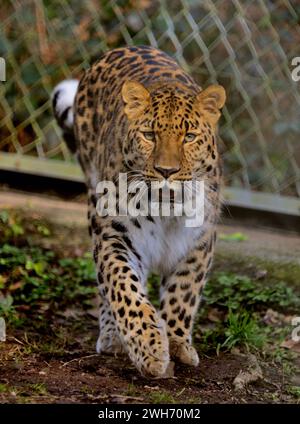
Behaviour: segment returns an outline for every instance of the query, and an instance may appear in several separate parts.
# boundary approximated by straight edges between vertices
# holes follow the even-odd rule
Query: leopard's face
[[[203,178],[212,173],[218,162],[218,152],[215,138],[217,122],[220,116],[220,110],[225,102],[225,92],[222,86],[214,85],[197,94],[187,91],[184,87],[166,85],[149,92],[144,86],[136,82],[126,82],[122,89],[125,111],[128,121],[128,134],[123,147],[124,159],[129,169],[139,173],[147,180],[187,181],[196,178]]]

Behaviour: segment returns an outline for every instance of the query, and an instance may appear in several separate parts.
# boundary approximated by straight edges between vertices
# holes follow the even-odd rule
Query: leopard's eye
[[[184,141],[187,142],[191,142],[195,140],[196,136],[196,135],[191,133],[187,133],[185,136]]]
[[[155,139],[155,133],[151,131],[145,131],[147,132],[143,132],[143,134],[146,140],[150,141],[154,141]]]

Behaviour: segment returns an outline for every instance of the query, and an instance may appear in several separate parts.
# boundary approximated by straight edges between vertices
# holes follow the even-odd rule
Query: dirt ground
[[[170,403],[255,403],[278,402],[293,402],[292,398],[282,390],[286,381],[284,373],[280,366],[276,366],[265,363],[262,367],[264,377],[250,387],[241,391],[234,391],[232,383],[241,370],[246,368],[247,358],[232,353],[210,357],[202,356],[199,366],[195,369],[180,365],[176,365],[174,378],[159,380],[147,379],[139,376],[134,368],[129,365],[127,358],[116,358],[96,355],[89,344],[84,342],[80,336],[76,337],[72,345],[72,351],[67,350],[64,354],[50,353],[36,353],[26,354],[22,353],[22,334],[21,339],[10,337],[5,347],[1,349],[1,360],[2,366],[1,383],[13,384],[13,390],[0,395],[1,402],[36,403]],[[88,329],[95,338],[97,334],[92,329]]]
[[[174,377],[164,379],[152,379],[141,377],[125,356],[114,357],[106,355],[97,355],[94,348],[98,334],[97,313],[97,298],[87,291],[73,298],[62,293],[63,302],[60,306],[56,298],[48,302],[43,291],[39,299],[26,300],[26,291],[20,292],[24,275],[34,284],[41,278],[39,269],[32,270],[26,261],[26,272],[22,269],[18,275],[14,275],[22,265],[14,265],[15,268],[3,268],[0,254],[0,277],[2,274],[2,296],[0,290],[0,304],[9,292],[18,303],[7,318],[7,336],[5,342],[0,342],[0,403],[300,403],[300,345],[291,341],[291,318],[297,316],[300,287],[300,243],[297,235],[244,227],[223,226],[219,227],[219,243],[212,277],[212,286],[220,271],[228,273],[219,281],[225,281],[225,291],[229,289],[225,280],[230,277],[234,283],[234,275],[243,275],[245,287],[253,280],[257,291],[261,284],[286,284],[271,303],[262,298],[265,292],[257,292],[246,305],[260,323],[264,323],[268,330],[264,345],[250,344],[250,328],[248,344],[241,337],[229,348],[221,333],[215,331],[225,323],[228,311],[223,310],[219,300],[206,305],[207,314],[197,321],[194,339],[200,356],[200,365],[195,369],[175,363]],[[77,263],[89,247],[85,216],[85,206],[75,202],[65,202],[52,199],[20,194],[0,193],[0,210],[11,212],[18,209],[25,218],[25,223],[7,221],[15,232],[12,236],[4,231],[0,244],[8,244],[18,249],[19,254],[33,246],[47,252],[51,250],[56,251],[59,258],[72,258],[79,267],[75,272],[84,279],[87,272],[86,264]],[[30,224],[37,219],[39,223],[37,233],[32,232]],[[284,293],[291,297],[290,303],[284,303]],[[204,346],[202,334],[208,334]],[[225,334],[229,331],[231,327],[224,327]],[[217,299],[216,292],[211,289],[212,295]],[[15,228],[25,227],[25,232]],[[57,276],[63,272],[60,267]],[[86,297],[90,300],[87,307]]]

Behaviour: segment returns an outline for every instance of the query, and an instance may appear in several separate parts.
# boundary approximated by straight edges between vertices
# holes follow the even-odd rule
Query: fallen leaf
[[[151,386],[145,385],[144,387],[145,389],[154,390],[159,390],[159,386]]]
[[[63,311],[60,312],[60,315],[66,318],[70,318],[77,319],[81,316],[85,314],[84,313],[75,308],[68,308]]]
[[[25,311],[25,312],[31,309],[32,308],[28,305],[22,304],[24,305],[18,305],[15,307],[17,310],[23,312],[21,311]]]
[[[20,282],[17,282],[13,284],[10,285],[8,289],[10,290],[8,291],[14,291],[18,289],[23,285],[22,281],[18,281]]]
[[[257,280],[258,280],[262,279],[266,277],[268,273],[268,271],[264,269],[260,269],[256,271],[254,278]]]
[[[287,315],[282,314],[269,308],[266,312],[263,318],[263,321],[267,324],[281,324],[279,325],[286,324],[290,324],[295,316]]]
[[[144,398],[140,397],[129,396],[119,395],[109,395],[109,402],[112,403],[125,404],[129,402],[135,402],[133,403],[139,402],[144,403]]]
[[[263,318],[263,322],[267,324],[277,324],[282,322],[282,316],[278,312],[273,310],[269,308],[266,312]]]
[[[210,309],[208,313],[208,319],[212,322],[216,323],[222,321],[224,319],[225,315],[225,313],[217,308],[210,308]]]
[[[283,341],[280,346],[280,347],[288,349],[298,353],[300,353],[300,341],[295,341],[291,339],[290,339]]]

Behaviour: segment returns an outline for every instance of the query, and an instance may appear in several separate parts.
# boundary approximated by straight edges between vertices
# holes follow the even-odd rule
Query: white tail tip
[[[58,84],[54,89],[51,97],[55,116],[60,126],[64,129],[72,129],[74,121],[74,115],[73,108],[74,102],[78,87],[79,81],[75,79],[71,79],[69,80],[65,80]]]

